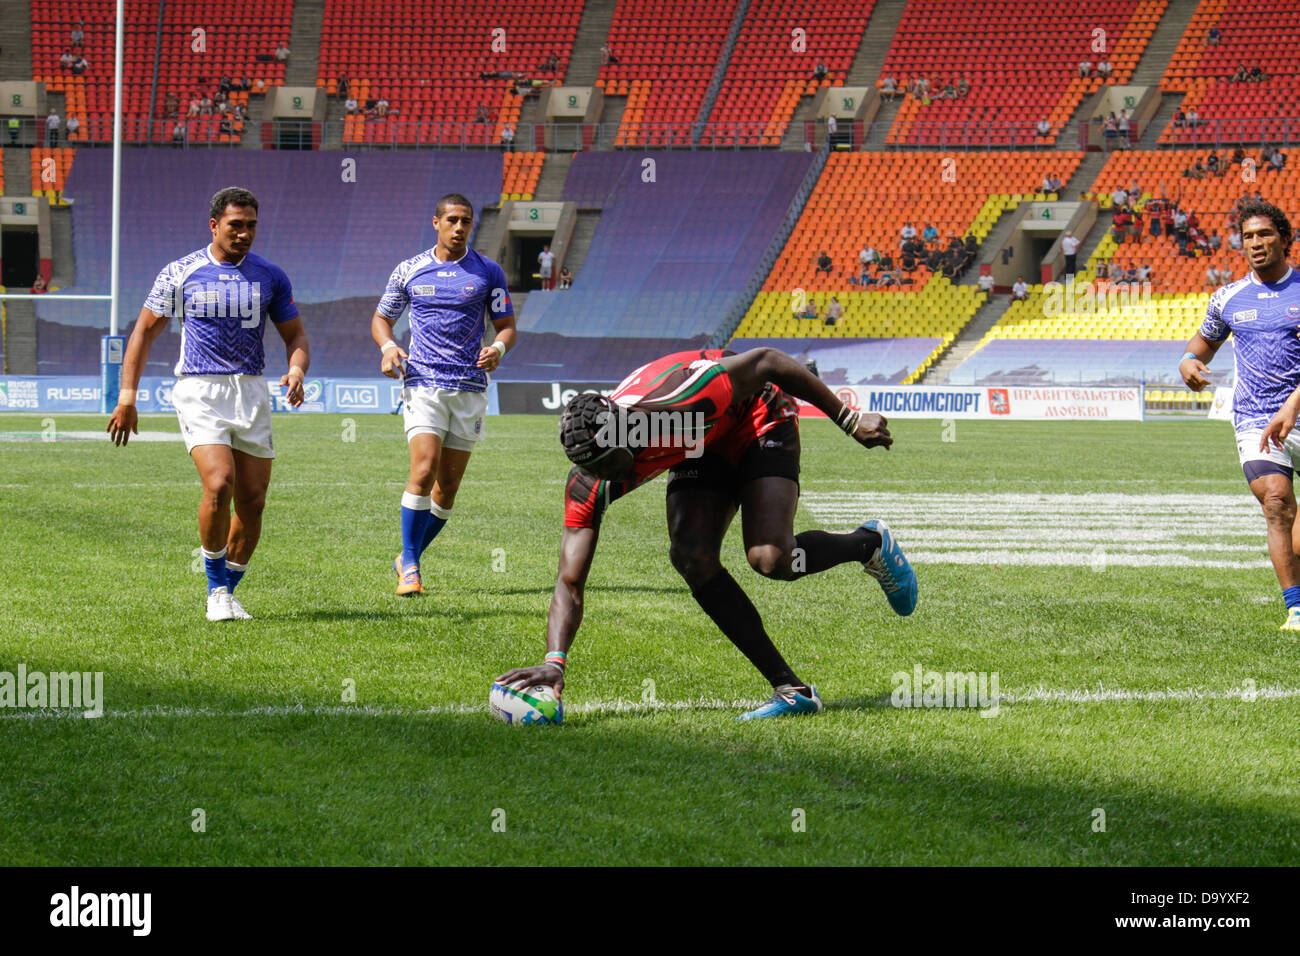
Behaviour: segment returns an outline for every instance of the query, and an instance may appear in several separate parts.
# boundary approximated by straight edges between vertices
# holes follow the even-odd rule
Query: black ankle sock
[[[794,577],[799,577],[820,572],[843,563],[868,560],[881,544],[881,537],[878,532],[859,530],[845,534],[833,534],[816,530],[803,532],[796,536],[796,545],[800,549],[803,560],[802,568],[796,561]]]
[[[727,570],[723,569],[716,576],[692,592],[692,596],[719,628],[773,686],[784,684],[803,686],[766,633],[759,614],[751,601]]]

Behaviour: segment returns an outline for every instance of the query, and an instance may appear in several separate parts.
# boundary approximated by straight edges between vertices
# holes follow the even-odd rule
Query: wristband
[[[131,388],[121,388],[118,393],[117,404],[125,406],[135,406],[137,395],[137,389]]]
[[[506,352],[506,347],[503,341],[497,340],[491,343],[490,347],[498,350],[502,358]]]
[[[859,420],[861,416],[860,412],[845,404],[836,420],[836,424],[848,435],[853,435]]]
[[[394,349],[400,348],[398,344],[395,340],[390,339],[381,345],[381,352],[385,352],[391,348]]]
[[[561,669],[562,673],[567,669],[567,661],[565,653],[561,651],[552,651],[547,654],[543,663],[557,666]]]
[[[1188,359],[1195,359],[1199,360],[1199,358],[1194,352],[1189,351],[1184,353],[1179,362],[1180,366],[1183,361],[1185,361]]]
[[[297,372],[301,378],[305,379],[306,372],[300,366],[294,365],[290,369],[290,374]]]

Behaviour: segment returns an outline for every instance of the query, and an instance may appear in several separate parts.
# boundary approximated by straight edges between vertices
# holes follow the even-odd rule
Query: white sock
[[[411,510],[418,510],[429,511],[431,507],[431,496],[427,495],[421,496],[412,494],[408,492],[403,492],[401,506]]]

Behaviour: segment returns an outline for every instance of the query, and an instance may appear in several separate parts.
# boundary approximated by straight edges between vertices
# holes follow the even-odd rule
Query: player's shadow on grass
[[[502,608],[460,609],[449,610],[444,606],[430,603],[425,607],[418,603],[411,603],[410,610],[372,611],[353,609],[310,609],[284,614],[260,614],[257,620],[280,623],[303,622],[311,623],[353,621],[407,621],[428,618],[471,620],[486,618],[508,618],[531,619],[536,618],[536,611],[532,609],[511,610]]]
[[[585,589],[585,593],[650,593],[665,594],[688,593],[683,586],[613,585],[596,585],[588,584]],[[516,588],[496,590],[487,590],[482,593],[505,596],[543,594],[548,596],[554,592],[554,586],[533,588]]]

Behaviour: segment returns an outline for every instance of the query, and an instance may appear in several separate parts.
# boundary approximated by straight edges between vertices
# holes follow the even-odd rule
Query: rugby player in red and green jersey
[[[865,448],[892,445],[885,417],[847,407],[809,369],[777,349],[761,348],[737,354],[720,350],[679,352],[659,358],[636,370],[607,398],[593,392],[579,394],[565,408],[560,425],[561,442],[574,465],[566,483],[566,508],[558,577],[549,612],[545,663],[507,671],[496,682],[517,686],[548,685],[561,694],[568,653],[582,619],[585,584],[595,552],[603,513],[611,502],[668,470],[667,502],[671,560],[703,610],[773,686],[774,695],[764,706],[740,716],[746,719],[820,712],[823,706],[815,688],[798,677],[767,635],[757,609],[720,561],[720,548],[728,527],[739,508],[747,557],[754,570],[766,577],[792,581],[853,560],[879,581],[895,613],[909,615],[918,601],[916,577],[886,524],[870,519],[848,534],[792,530],[799,492],[800,445],[795,397],[812,403]]]

